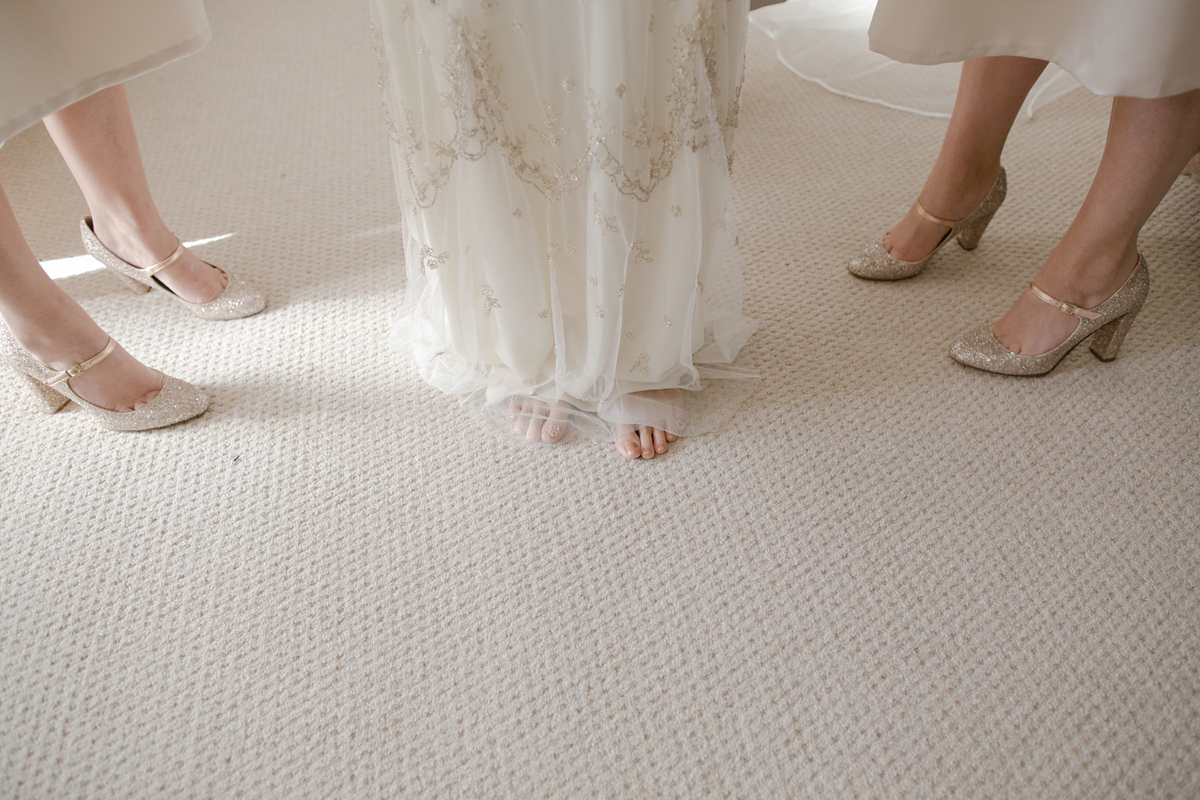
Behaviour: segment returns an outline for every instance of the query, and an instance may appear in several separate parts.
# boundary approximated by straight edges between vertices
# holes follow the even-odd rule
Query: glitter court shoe
[[[1123,341],[1146,298],[1149,287],[1148,268],[1144,257],[1139,254],[1137,266],[1123,285],[1107,301],[1092,309],[1083,309],[1052,297],[1031,282],[1028,289],[1033,296],[1065,313],[1079,318],[1077,328],[1063,343],[1046,353],[1034,356],[1017,355],[998,343],[990,327],[976,330],[962,336],[951,346],[951,357],[965,365],[993,373],[1020,376],[1034,376],[1048,373],[1079,343],[1091,336],[1090,348],[1096,357],[1105,362],[1115,359]]]
[[[965,218],[956,221],[940,218],[927,211],[922,205],[918,197],[914,204],[918,214],[928,221],[949,229],[931,253],[921,260],[910,262],[902,261],[892,256],[879,240],[866,245],[861,253],[850,261],[848,269],[854,276],[874,280],[900,280],[916,276],[940,249],[953,238],[966,250],[975,249],[992,218],[1005,199],[1007,190],[1006,172],[1002,166],[992,186],[977,209]]]
[[[153,289],[159,289],[166,292],[183,304],[196,316],[206,319],[227,320],[247,317],[258,313],[265,308],[266,302],[265,296],[249,284],[225,270],[214,266],[228,276],[228,282],[223,291],[214,299],[205,303],[192,303],[177,295],[156,277],[156,273],[170,266],[182,255],[184,248],[181,240],[174,252],[161,262],[144,268],[137,267],[125,261],[111,251],[96,237],[90,216],[85,216],[81,221],[81,235],[87,252],[120,278],[131,291],[145,293]]]
[[[197,416],[208,408],[208,398],[202,391],[183,381],[164,375],[162,388],[150,402],[137,410],[126,412],[112,411],[92,404],[75,393],[69,383],[71,379],[96,366],[109,356],[118,345],[110,336],[105,347],[95,356],[66,370],[59,372],[45,365],[18,343],[5,325],[0,324],[0,350],[13,368],[27,380],[34,391],[40,407],[48,413],[55,413],[73,400],[102,427],[117,431],[140,431],[169,426]]]

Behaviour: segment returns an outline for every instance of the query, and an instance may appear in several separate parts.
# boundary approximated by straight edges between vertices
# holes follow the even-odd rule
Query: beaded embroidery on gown
[[[426,381],[445,392],[482,403],[498,419],[507,423],[506,401],[514,395],[570,403],[570,424],[590,434],[611,437],[612,424],[667,426],[667,417],[681,418],[686,435],[713,429],[732,412],[754,386],[745,345],[756,324],[742,314],[742,279],[732,212],[730,177],[742,79],[749,0],[372,0],[372,17],[404,228],[407,283],[403,308],[390,336],[393,347],[411,358]],[[684,416],[655,390],[684,389]]]

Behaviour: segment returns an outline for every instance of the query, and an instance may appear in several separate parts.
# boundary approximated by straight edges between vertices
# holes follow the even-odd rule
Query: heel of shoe
[[[149,292],[152,288],[122,273],[113,268],[109,267],[109,271],[118,278],[120,282],[124,285],[126,289],[138,294],[143,294]]]
[[[962,248],[969,251],[975,249],[992,219],[1003,203],[1007,194],[1007,181],[1006,172],[1002,165],[992,186],[974,214],[962,222],[956,238]]]
[[[1131,327],[1138,311],[1132,311],[1108,323],[1095,332],[1091,338],[1090,348],[1095,356],[1102,361],[1107,362],[1116,358],[1125,337]]]
[[[21,372],[16,373],[27,382],[34,399],[35,407],[40,411],[48,414],[52,414],[58,411],[70,402],[69,398],[33,377]]]
[[[995,216],[996,208],[974,220],[968,220],[964,222],[957,236],[957,241],[962,248],[969,251],[974,250],[978,245],[991,220]]]

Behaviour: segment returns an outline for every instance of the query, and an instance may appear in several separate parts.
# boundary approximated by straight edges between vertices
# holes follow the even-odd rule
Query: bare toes
[[[641,449],[636,430],[631,425],[617,425],[616,448],[626,458],[632,460],[637,459],[641,457]]]
[[[545,407],[539,404],[534,414],[530,419],[526,434],[526,439],[531,442],[539,441],[542,437],[545,418]]]
[[[641,448],[641,454],[643,459],[652,459],[655,454],[652,435],[652,428],[644,426],[639,429],[639,437]]]
[[[542,441],[549,443],[553,443],[559,441],[565,433],[568,412],[566,404],[560,402],[555,404],[542,429]]]
[[[532,417],[534,412],[534,402],[527,398],[522,401],[521,406],[514,424],[514,432],[520,435],[526,434]]]

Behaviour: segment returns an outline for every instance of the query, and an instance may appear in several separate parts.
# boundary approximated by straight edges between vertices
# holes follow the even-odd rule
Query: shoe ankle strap
[[[1056,308],[1061,312],[1087,320],[1093,320],[1099,318],[1101,315],[1092,310],[1082,308],[1076,305],[1059,300],[1046,293],[1031,282],[1029,285],[1029,290],[1032,295],[1038,299]]]
[[[915,204],[918,214],[928,221],[932,223],[950,228],[954,228],[958,221],[941,218],[927,211],[921,203],[918,195],[915,201]]]
[[[81,363],[76,364],[44,381],[45,385],[52,386],[75,377],[101,362],[113,352],[117,343],[110,337],[105,347],[95,356]]]
[[[143,269],[147,275],[152,276],[171,265],[180,258],[184,250],[184,246],[180,238],[176,235],[177,243],[177,247],[170,256],[159,262]]]

